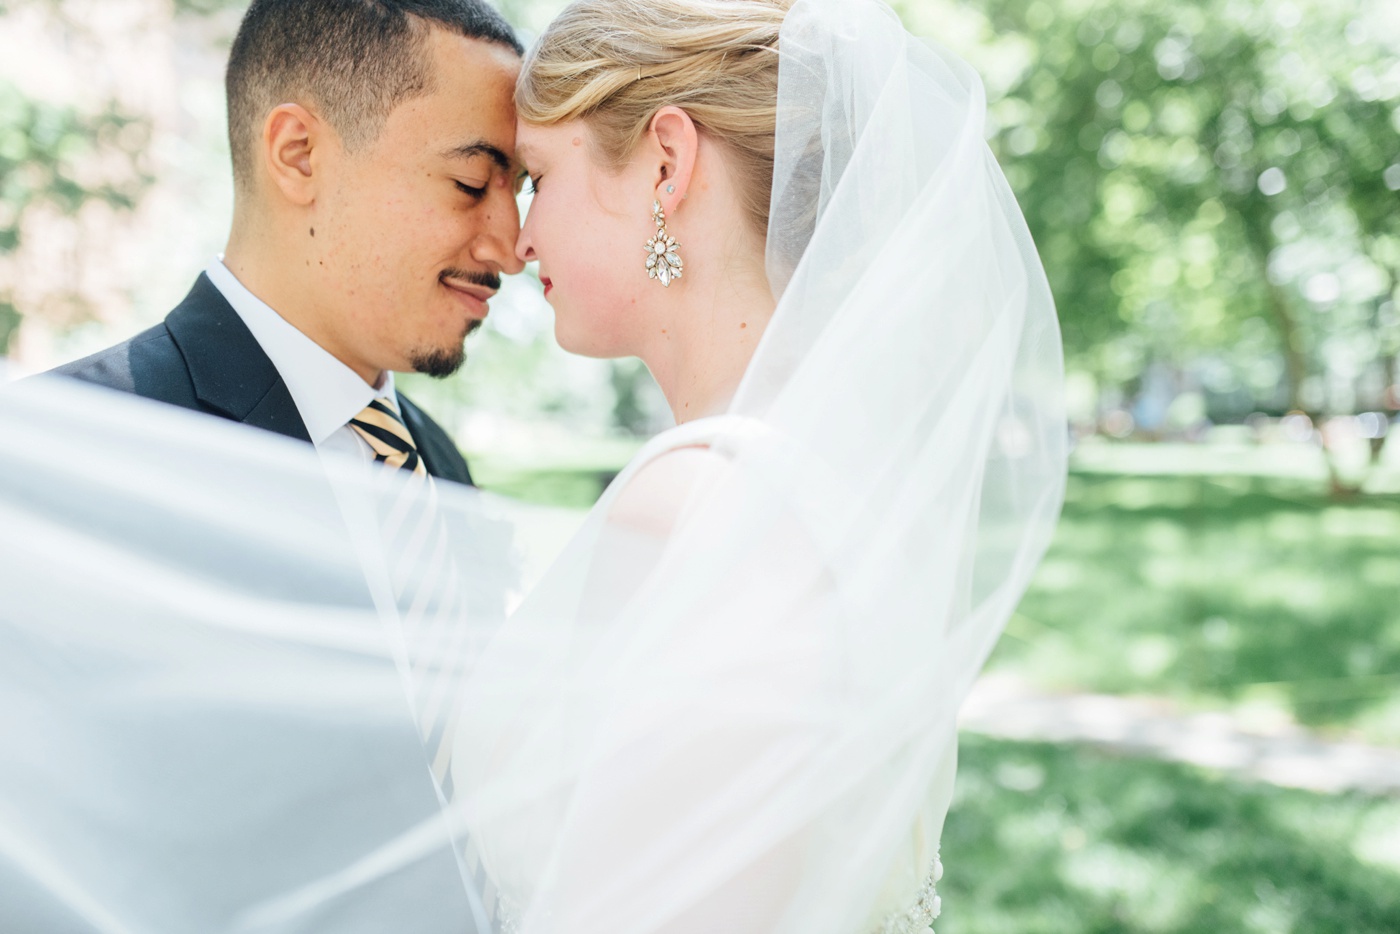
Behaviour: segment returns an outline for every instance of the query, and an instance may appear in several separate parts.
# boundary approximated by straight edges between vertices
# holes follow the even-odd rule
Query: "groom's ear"
[[[316,180],[314,167],[322,154],[318,148],[327,144],[325,124],[317,115],[301,104],[281,104],[271,111],[264,122],[260,158],[273,186],[287,201],[300,206],[310,205],[315,199]]]
[[[698,129],[689,114],[678,106],[667,106],[658,111],[652,119],[649,129],[649,138],[657,164],[655,183],[655,200],[660,201],[666,213],[672,212],[687,195],[696,163],[699,141]]]

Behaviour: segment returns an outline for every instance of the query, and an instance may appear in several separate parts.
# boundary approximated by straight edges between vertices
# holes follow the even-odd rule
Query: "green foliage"
[[[1400,803],[1357,796],[1324,796],[1220,779],[1200,769],[1150,761],[1126,760],[1080,748],[996,741],[964,735],[961,744],[957,792],[941,841],[946,874],[940,885],[945,910],[935,926],[939,934],[1191,934],[1202,932],[1295,931],[1316,934],[1378,934],[1400,930],[1400,875],[1393,843],[1400,830]]]
[[[17,330],[21,321],[21,317],[18,310],[12,302],[0,300],[0,357],[3,357],[5,350],[14,334]]]
[[[1400,327],[1392,308],[1400,267],[1400,77],[1392,67],[1397,42],[1368,25],[1382,5],[1272,4],[1201,0],[1165,5],[1144,0],[981,0],[983,63],[1016,64],[1004,86],[992,87],[993,140],[1042,252],[1062,316],[1068,353],[1076,364],[1112,381],[1124,382],[1152,358],[1181,363],[1207,353],[1230,364],[1228,378],[1247,387],[1264,404],[1283,375],[1278,407],[1303,405],[1307,377],[1330,372],[1353,376],[1400,350]],[[1281,367],[1257,366],[1271,356]]]
[[[251,0],[172,0],[173,9],[178,14],[186,14],[200,16],[217,13],[230,8],[246,8]],[[48,8],[55,14],[60,16],[64,14],[64,0],[0,0],[0,17],[15,9],[40,6]]]
[[[18,251],[28,218],[39,209],[49,209],[68,216],[77,215],[88,202],[100,202],[122,210],[133,208],[151,179],[139,168],[139,155],[149,141],[148,123],[124,114],[113,105],[94,115],[84,114],[70,108],[30,99],[12,85],[0,81],[0,257]],[[0,356],[5,351],[21,320],[12,295],[0,286]]]
[[[249,0],[174,0],[175,11],[180,14],[203,15],[218,13],[231,8],[244,8],[248,6]]]

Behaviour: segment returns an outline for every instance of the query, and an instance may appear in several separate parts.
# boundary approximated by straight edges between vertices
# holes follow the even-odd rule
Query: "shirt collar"
[[[360,376],[254,295],[232,273],[219,256],[214,259],[205,271],[210,280],[238,314],[282,377],[314,444],[319,445],[356,416],[375,398],[395,399],[394,374],[386,370],[378,388],[370,386]]]

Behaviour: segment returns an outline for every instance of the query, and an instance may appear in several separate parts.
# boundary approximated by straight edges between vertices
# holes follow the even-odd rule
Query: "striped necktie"
[[[412,477],[388,502],[380,522],[405,645],[409,646],[415,716],[429,755],[433,775],[445,800],[452,801],[454,789],[450,772],[451,750],[462,705],[460,696],[465,680],[465,655],[471,635],[461,580],[449,543],[448,529],[438,509],[437,491],[393,398],[376,398],[348,424],[374,453],[376,461]],[[494,929],[498,905],[496,889],[486,873],[472,840],[466,839],[460,854],[481,895],[487,930]]]
[[[417,476],[426,476],[426,469],[419,454],[414,440],[399,412],[396,400],[389,398],[376,398],[357,416],[349,422],[350,427],[364,440],[375,453],[375,460],[391,467],[404,469]]]

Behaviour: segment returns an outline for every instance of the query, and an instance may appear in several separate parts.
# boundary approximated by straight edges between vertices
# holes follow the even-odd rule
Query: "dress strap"
[[[745,439],[769,432],[767,426],[756,418],[733,414],[722,414],[693,420],[665,431],[648,441],[628,463],[604,492],[597,505],[605,508],[611,501],[641,469],[669,452],[690,447],[704,447],[730,457]]]

